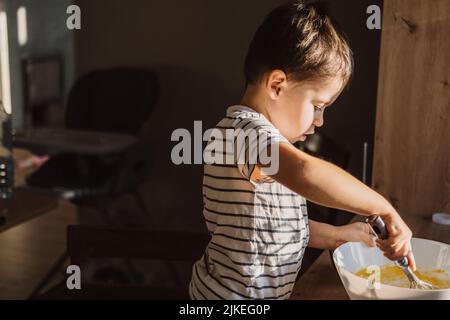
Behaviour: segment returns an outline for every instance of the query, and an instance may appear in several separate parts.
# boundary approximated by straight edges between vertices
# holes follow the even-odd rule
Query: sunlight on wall
[[[9,57],[8,40],[7,17],[4,11],[0,13],[0,55],[1,73],[2,93],[3,105],[6,113],[11,114],[12,107],[11,104],[11,97],[10,78]]]
[[[27,44],[28,40],[27,19],[27,12],[26,7],[22,6],[17,9],[17,20],[18,38],[18,42],[20,46],[23,46]]]

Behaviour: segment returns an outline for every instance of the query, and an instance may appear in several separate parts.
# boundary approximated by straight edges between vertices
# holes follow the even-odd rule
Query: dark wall
[[[201,214],[201,181],[202,167],[198,165],[174,166],[170,160],[171,147],[175,144],[170,141],[171,132],[177,128],[186,128],[193,132],[193,120],[202,120],[204,129],[213,126],[224,114],[226,107],[239,102],[243,91],[244,80],[241,69],[248,45],[257,27],[268,12],[283,1],[232,0],[228,1],[197,0],[172,2],[168,1],[133,0],[125,2],[121,0],[78,0],[82,13],[82,30],[76,32],[76,73],[80,75],[94,69],[118,66],[137,66],[155,69],[161,83],[161,95],[154,114],[142,132],[143,148],[149,157],[148,177],[139,189],[148,211],[159,211],[157,224],[174,226],[185,225],[204,228]],[[355,56],[356,68],[353,84],[327,112],[325,126],[319,130],[351,150],[350,172],[361,178],[363,142],[367,141],[372,145],[375,113],[380,32],[366,29],[366,10],[369,5],[380,4],[380,0],[334,0],[329,2],[336,18],[349,36]]]
[[[381,37],[381,30],[370,30],[365,26],[369,15],[365,12],[370,5],[378,5],[382,9],[383,0],[328,0],[332,12],[348,36],[354,53],[355,71],[353,80],[348,90],[341,95],[334,105],[327,110],[325,117],[325,125],[319,130],[339,142],[351,152],[349,171],[358,178],[362,180],[363,162],[363,147],[365,141],[369,143],[369,159],[367,174],[367,182],[370,184],[373,143],[374,139],[376,104],[378,77],[378,67]]]
[[[148,156],[147,177],[138,190],[152,224],[169,228],[185,227],[195,229],[205,229],[202,214],[202,165],[174,166],[170,157],[171,148],[176,144],[170,141],[172,131],[177,128],[186,128],[193,133],[193,120],[203,120],[203,129],[214,126],[224,114],[227,106],[239,102],[243,91],[244,81],[241,71],[248,44],[254,32],[266,13],[277,5],[278,1],[241,1],[235,0],[222,2],[206,0],[180,1],[175,2],[165,1],[131,0],[125,4],[122,0],[79,0],[82,16],[82,30],[76,33],[76,66],[79,75],[94,69],[118,66],[138,66],[154,69],[161,83],[161,95],[152,117],[142,132],[143,150]],[[124,211],[118,210],[115,215],[116,220],[130,219],[130,208],[134,208],[133,200],[129,198],[131,204],[123,205]]]

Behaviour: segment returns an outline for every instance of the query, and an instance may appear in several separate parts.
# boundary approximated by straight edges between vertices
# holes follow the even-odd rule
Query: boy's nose
[[[314,121],[314,125],[317,127],[319,127],[323,126],[324,120],[323,121],[323,116],[320,116],[316,117]]]

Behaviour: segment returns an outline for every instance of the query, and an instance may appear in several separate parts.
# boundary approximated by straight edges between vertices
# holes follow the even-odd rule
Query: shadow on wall
[[[171,160],[171,149],[178,142],[171,142],[171,133],[178,128],[187,128],[193,136],[193,125],[195,120],[202,120],[204,130],[214,126],[224,115],[228,104],[239,102],[238,95],[234,94],[222,83],[211,75],[200,73],[196,70],[177,66],[162,65],[153,67],[160,83],[160,97],[152,114],[142,129],[140,135],[138,153],[146,158],[146,164],[139,174],[139,183],[135,189],[112,199],[105,216],[99,211],[86,206],[79,208],[80,224],[110,224],[121,227],[130,227],[173,230],[187,230],[207,232],[202,212],[202,177],[203,169],[202,165],[174,165]],[[166,286],[170,285],[174,286],[187,283],[191,277],[192,263],[113,259],[103,259],[91,263],[84,267],[86,277],[104,281],[108,281]],[[133,106],[125,106],[124,117],[127,109]]]
[[[153,112],[141,131],[139,145],[139,157],[145,156],[146,164],[139,173],[139,183],[136,190],[124,194],[112,200],[108,213],[108,220],[119,226],[131,226],[148,227],[160,229],[206,231],[202,213],[203,204],[202,199],[202,177],[203,169],[202,165],[186,164],[176,166],[171,159],[171,149],[179,142],[171,142],[171,136],[173,131],[178,128],[186,128],[194,138],[194,121],[202,121],[203,131],[214,126],[225,115],[226,109],[229,105],[239,102],[240,95],[232,92],[219,80],[208,74],[201,73],[196,70],[178,66],[161,65],[151,68],[157,75],[160,85],[160,96]],[[89,213],[83,214],[83,208],[80,213],[81,222],[88,224],[105,223],[100,216]],[[127,109],[133,106],[125,106],[124,117]]]

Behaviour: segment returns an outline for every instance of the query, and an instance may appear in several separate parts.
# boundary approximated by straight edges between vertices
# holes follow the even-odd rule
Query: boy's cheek
[[[283,135],[290,140],[298,139],[306,132],[310,129],[313,123],[314,119],[314,112],[311,112],[311,108],[307,108],[306,106],[302,105],[300,106],[296,105],[287,107],[284,111],[274,115],[273,120],[275,127],[277,127]]]
[[[297,119],[299,119],[299,122],[298,129],[301,135],[308,131],[311,127],[314,121],[314,114],[313,110],[310,110],[313,108],[308,108],[304,107],[299,110],[302,111],[298,114]]]
[[[279,129],[281,134],[291,141],[296,139],[300,136],[301,132],[300,133],[299,129],[302,125],[300,120],[301,119],[290,116],[286,116],[279,120],[277,124],[274,123],[275,127]]]

